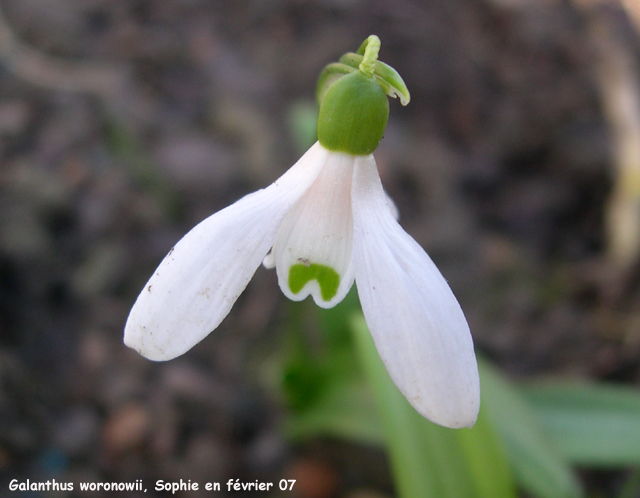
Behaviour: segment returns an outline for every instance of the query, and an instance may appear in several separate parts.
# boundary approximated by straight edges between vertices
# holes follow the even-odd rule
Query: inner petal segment
[[[352,286],[354,278],[352,261],[353,227],[351,208],[351,185],[354,163],[353,155],[332,152],[328,155],[324,166],[315,181],[305,194],[293,207],[282,224],[272,251],[272,258],[269,263],[275,262],[280,287],[286,296],[293,300],[300,301],[310,294],[319,306],[329,308],[341,301]]]

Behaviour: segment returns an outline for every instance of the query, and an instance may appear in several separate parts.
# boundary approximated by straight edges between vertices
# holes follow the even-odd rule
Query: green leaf
[[[484,498],[515,496],[515,484],[511,468],[507,460],[506,451],[493,426],[487,415],[486,409],[481,406],[478,418],[472,430],[465,429],[455,432],[461,443],[469,465],[469,471],[471,472],[476,490],[476,496]]]
[[[525,397],[491,366],[479,357],[479,368],[481,380],[482,402],[493,425],[503,440],[512,467],[519,483],[531,495],[542,498],[577,498],[583,496],[581,487],[570,467],[557,448],[553,445],[549,436],[544,432],[540,421]]]
[[[412,408],[391,380],[378,354],[363,317],[358,313],[351,321],[351,328],[357,348],[358,356],[375,395],[399,497],[408,498],[456,498],[463,497],[510,498],[515,496],[515,490],[509,469],[499,440],[493,433],[488,420],[482,411],[476,426],[472,429],[453,430],[438,426],[425,419]]]
[[[562,384],[532,386],[524,391],[544,426],[563,455],[574,464],[605,468],[635,465],[640,465],[640,392],[636,389],[608,384],[586,384],[566,383]]]
[[[285,432],[290,438],[298,439],[320,435],[337,437],[362,443],[381,446],[384,442],[384,437],[378,415],[371,395],[361,379],[353,379],[334,377],[332,382],[326,384],[325,388],[312,404],[302,411],[289,418],[285,425]]]
[[[291,304],[292,313],[289,328],[289,343],[283,367],[282,388],[292,410],[283,427],[288,436],[296,439],[320,435],[334,436],[369,444],[382,445],[384,438],[372,395],[369,391],[354,359],[354,348],[345,317],[358,308],[358,300],[353,288],[341,303],[330,309],[319,309],[308,301]],[[306,330],[304,320],[310,318],[312,322],[321,324],[319,340],[311,346],[302,335]]]

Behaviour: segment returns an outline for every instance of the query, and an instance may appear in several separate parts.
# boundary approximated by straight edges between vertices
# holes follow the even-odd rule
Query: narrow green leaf
[[[577,498],[583,496],[581,487],[567,462],[541,428],[540,421],[524,396],[493,368],[488,363],[479,358],[482,394],[482,402],[493,425],[503,440],[511,464],[520,485],[532,495],[541,498]]]
[[[455,432],[461,443],[469,465],[469,470],[472,474],[477,498],[511,497],[517,495],[512,471],[506,457],[506,451],[489,418],[485,407],[482,404],[475,426],[470,430],[460,430]]]
[[[296,439],[321,435],[339,437],[367,444],[384,445],[384,437],[373,397],[362,376],[354,357],[354,348],[346,317],[359,308],[356,290],[351,290],[342,302],[330,309],[320,309],[308,301],[291,305],[294,312],[291,317],[290,334],[287,358],[283,367],[282,387],[292,409],[284,427],[288,436]],[[321,323],[320,334],[314,337],[319,340],[312,345],[304,340],[304,319],[309,319],[314,323]]]
[[[382,446],[384,442],[384,436],[373,398],[367,389],[362,380],[349,379],[334,377],[313,404],[306,409],[289,417],[285,425],[285,431],[289,437],[296,439],[319,435],[332,436],[367,444]]]
[[[553,438],[557,446],[564,456],[575,464],[588,466],[605,468],[635,465],[640,465],[640,392],[636,389],[608,384],[564,384],[532,386],[524,391],[543,424]]]

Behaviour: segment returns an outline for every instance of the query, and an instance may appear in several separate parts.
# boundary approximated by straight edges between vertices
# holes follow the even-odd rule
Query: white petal
[[[298,301],[311,294],[315,302],[321,307],[330,308],[342,300],[353,284],[352,245],[351,184],[355,157],[345,153],[329,152],[326,163],[313,184],[291,210],[283,222],[273,248],[279,284],[284,294],[291,299]]]
[[[354,225],[354,260],[357,288],[364,314],[380,355],[391,377],[400,390],[416,410],[432,421],[448,427],[470,427],[476,421],[480,399],[479,379],[471,335],[464,315],[448,284],[421,246],[407,234],[393,218],[372,155],[356,160],[352,190]]]
[[[265,257],[263,260],[263,266],[267,269],[271,269],[275,268],[276,263],[275,262],[275,257],[273,253],[273,251],[269,251],[269,252]]]
[[[399,210],[397,206],[391,197],[385,191],[386,199],[387,203],[392,216],[397,221],[399,220],[400,216]]]
[[[316,143],[292,168],[267,188],[248,195],[200,223],[184,236],[167,255],[143,289],[131,311],[125,327],[124,343],[149,359],[159,361],[171,359],[184,353],[200,341],[219,325],[249,281],[274,241],[279,227],[286,214],[312,183],[325,162],[327,151]]]

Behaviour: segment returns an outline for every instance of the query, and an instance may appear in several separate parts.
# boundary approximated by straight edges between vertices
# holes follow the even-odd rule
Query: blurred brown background
[[[122,345],[122,328],[137,293],[169,248],[199,220],[280,176],[304,150],[298,133],[314,106],[315,81],[322,68],[375,32],[382,40],[381,58],[401,73],[413,97],[406,109],[393,100],[388,130],[376,154],[384,185],[399,207],[403,226],[425,247],[450,283],[468,317],[477,348],[516,378],[552,375],[613,380],[637,385],[640,378],[640,275],[638,264],[640,173],[637,90],[638,36],[633,3],[514,0],[241,0],[1,0],[0,35],[0,469],[3,496],[9,479],[148,481],[150,491],[155,480],[299,479],[298,496],[314,498],[394,496],[383,452],[327,439],[293,445],[278,432],[286,408],[263,374],[265,359],[278,347],[274,338],[286,317],[284,296],[278,292],[275,273],[261,269],[219,329],[185,356],[165,364],[152,364]],[[606,494],[612,476],[587,476],[594,488]]]

